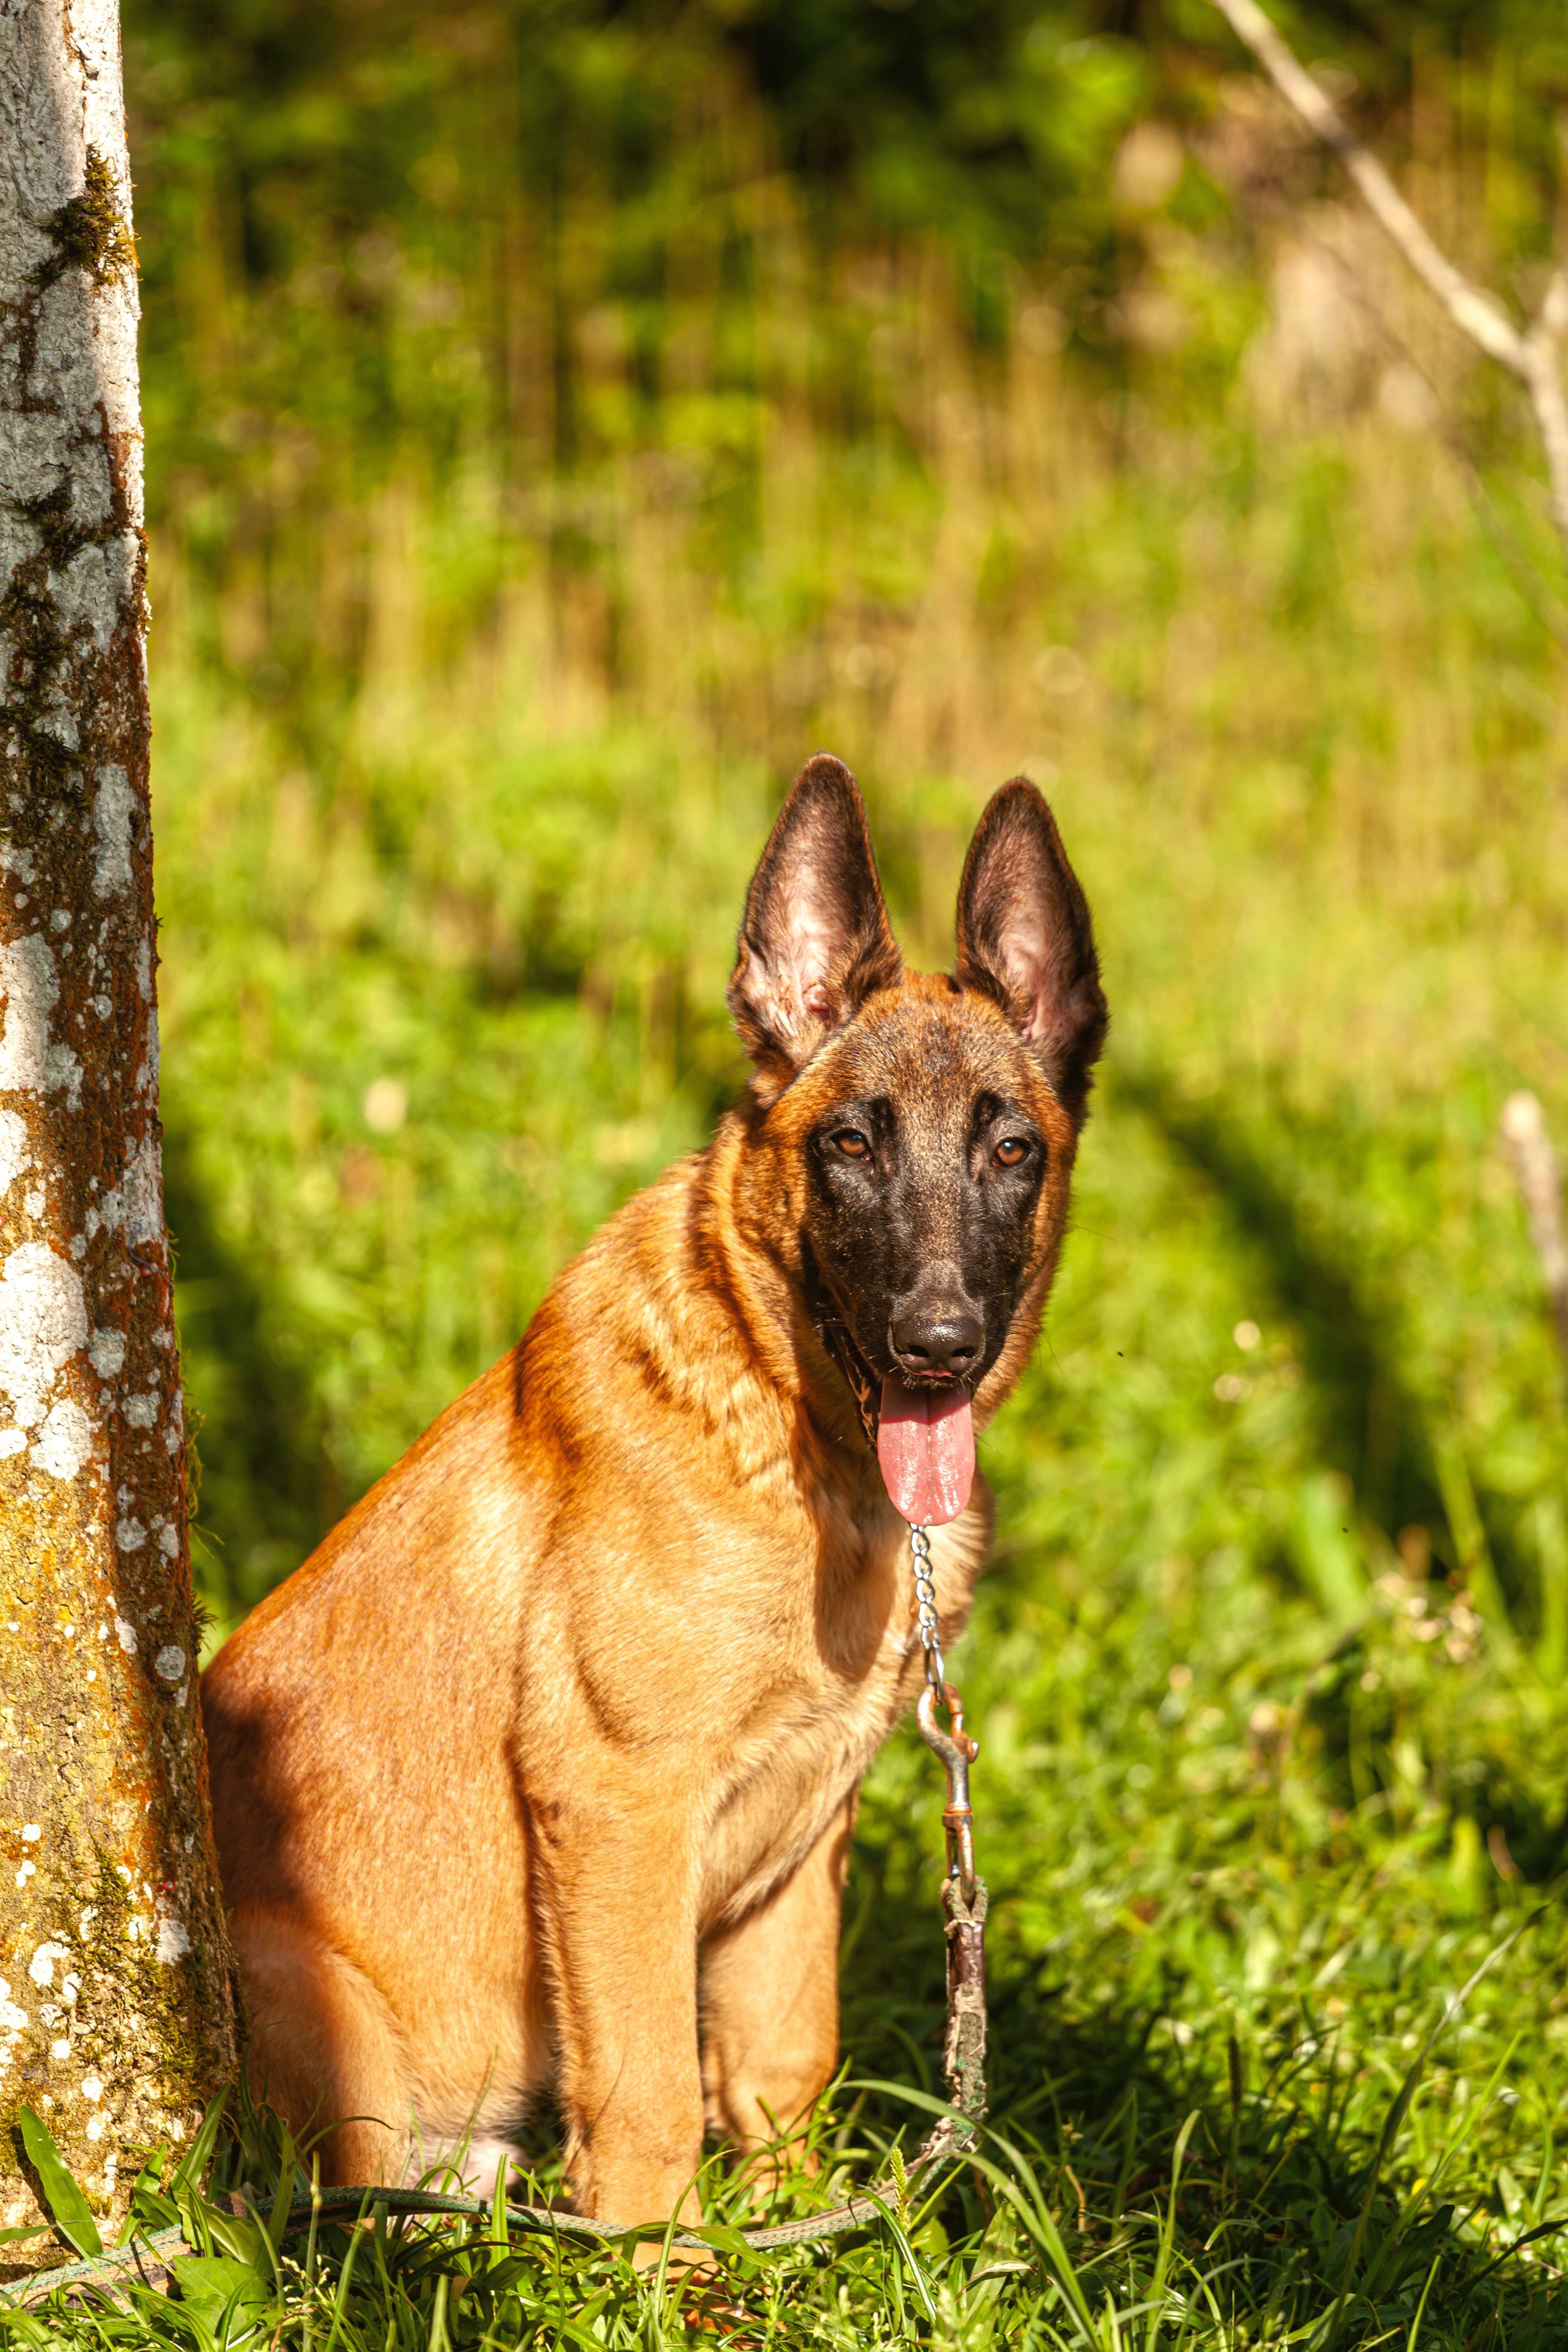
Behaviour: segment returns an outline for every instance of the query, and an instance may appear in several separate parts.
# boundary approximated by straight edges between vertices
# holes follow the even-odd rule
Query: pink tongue
[[[882,1391],[878,1454],[887,1490],[897,1509],[912,1525],[943,1525],[957,1517],[968,1502],[976,1464],[970,1394],[960,1385],[919,1389],[889,1375]]]

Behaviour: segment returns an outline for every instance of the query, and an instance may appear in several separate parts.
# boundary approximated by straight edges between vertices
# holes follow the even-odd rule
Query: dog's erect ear
[[[960,887],[957,920],[958,977],[997,1000],[1044,1061],[1061,1101],[1076,1120],[1082,1119],[1091,1069],[1103,1044],[1108,1020],[1088,903],[1067,857],[1048,806],[1034,784],[1020,777],[1003,786],[987,806],[972,840]]]
[[[749,891],[728,1002],[738,1031],[758,1068],[783,1084],[879,989],[897,982],[902,967],[883,902],[863,803],[852,775],[836,758],[819,752],[803,768],[775,824]]]

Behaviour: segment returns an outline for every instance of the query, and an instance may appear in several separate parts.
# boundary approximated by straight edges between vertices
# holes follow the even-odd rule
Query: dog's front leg
[[[842,1889],[857,1801],[852,1795],[792,1874],[741,1922],[710,1939],[704,1956],[702,1984],[703,2066],[709,2123],[748,2150],[795,2137],[808,2109],[832,2076],[837,2055],[837,1963]]]
[[[590,2217],[624,2221],[701,2219],[691,2185],[702,2155],[703,2113],[697,2032],[696,1923],[700,1857],[691,1817],[671,1810],[667,1785],[639,1801],[623,1784],[599,1801],[580,1790],[566,1802],[532,1807],[537,1913],[549,1954],[558,2053],[558,2084],[566,2126],[565,2158],[577,2210]]]

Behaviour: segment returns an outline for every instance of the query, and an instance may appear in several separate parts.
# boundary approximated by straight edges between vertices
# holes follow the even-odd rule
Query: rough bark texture
[[[41,2114],[93,2201],[114,2210],[128,2153],[188,2135],[202,2099],[233,2069],[236,2001],[208,1818],[186,1531],[185,1445],[162,1201],[137,334],[138,309],[116,0],[0,0],[0,2226],[38,2218],[15,2126],[22,2103]]]

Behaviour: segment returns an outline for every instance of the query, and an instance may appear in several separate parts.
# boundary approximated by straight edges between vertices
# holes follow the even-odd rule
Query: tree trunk
[[[15,2121],[24,2103],[40,2114],[93,2201],[113,2210],[127,2151],[188,2137],[201,2102],[235,2066],[236,2000],[209,1822],[186,1529],[186,1454],[162,1198],[136,289],[116,0],[0,0],[0,2226],[37,2218]]]

